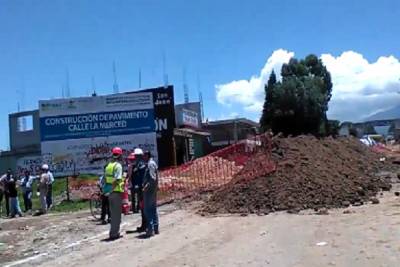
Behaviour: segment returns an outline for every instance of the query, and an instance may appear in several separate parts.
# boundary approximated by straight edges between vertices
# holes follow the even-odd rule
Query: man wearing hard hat
[[[111,225],[109,235],[109,240],[115,240],[121,238],[120,232],[120,228],[122,208],[122,194],[124,191],[124,181],[122,176],[123,170],[121,163],[121,158],[123,153],[122,148],[116,147],[112,149],[112,158],[105,168],[105,183],[111,187],[109,195],[109,205],[111,216]]]
[[[146,169],[146,165],[143,159],[143,150],[139,148],[135,148],[132,157],[134,156],[135,160],[135,164],[132,169],[132,171],[130,175],[131,179],[131,185],[133,189],[131,193],[132,193],[132,206],[137,202],[138,206],[134,209],[139,209],[141,213],[141,225],[135,229],[138,232],[142,232],[146,231],[146,225],[147,225],[145,216],[144,212],[143,197],[143,180]],[[138,195],[136,200],[135,195]]]

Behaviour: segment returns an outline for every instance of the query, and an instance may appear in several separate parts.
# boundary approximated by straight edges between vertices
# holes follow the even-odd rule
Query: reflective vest
[[[106,184],[114,184],[112,183],[116,180],[114,177],[115,167],[120,163],[116,162],[109,162],[105,169],[105,178]],[[125,191],[123,189],[124,182],[121,178],[114,189],[114,192],[121,192]]]

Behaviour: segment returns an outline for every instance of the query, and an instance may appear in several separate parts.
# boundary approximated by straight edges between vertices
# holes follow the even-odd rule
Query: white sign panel
[[[58,176],[67,175],[74,173],[82,173],[99,174],[103,172],[103,168],[111,153],[112,147],[118,146],[124,149],[125,156],[135,148],[140,147],[151,151],[157,158],[157,150],[154,117],[154,105],[152,92],[125,94],[118,94],[107,96],[88,97],[39,101],[40,109],[41,145],[43,161],[50,164],[54,173]]]
[[[184,109],[182,109],[182,122],[183,124],[188,126],[197,127],[199,126],[198,115],[196,112],[190,110]]]

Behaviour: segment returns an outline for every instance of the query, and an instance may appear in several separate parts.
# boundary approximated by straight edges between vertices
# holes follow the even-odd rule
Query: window
[[[29,131],[33,130],[33,117],[32,115],[28,115],[26,116],[22,116],[17,118],[17,128],[18,132],[22,132]]]

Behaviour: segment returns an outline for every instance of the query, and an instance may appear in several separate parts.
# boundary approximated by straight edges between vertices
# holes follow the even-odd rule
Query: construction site
[[[182,0],[80,1],[51,0],[31,1],[0,0],[0,86],[3,100],[0,111],[0,267],[265,267],[395,267],[400,265],[400,37],[398,29],[400,0],[371,1],[321,0],[186,1]]]
[[[12,221],[4,220],[0,223],[1,266],[107,266],[111,264],[121,266],[346,266],[350,263],[354,266],[395,266],[398,261],[400,216],[398,210],[400,199],[400,150],[398,145],[369,148],[353,137],[317,139],[311,136],[285,137],[263,134],[242,141],[180,166],[161,170],[159,174],[159,205],[162,234],[151,240],[141,240],[134,234],[128,234],[112,245],[99,241],[108,234],[108,226],[99,226],[87,210],[74,212],[54,213],[40,217],[27,217]],[[128,214],[123,217],[122,229],[129,232],[139,221],[139,216]]]

